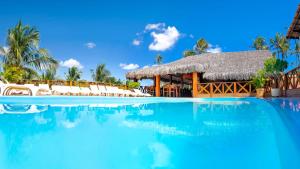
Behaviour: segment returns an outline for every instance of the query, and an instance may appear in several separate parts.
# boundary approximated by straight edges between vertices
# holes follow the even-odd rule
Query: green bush
[[[4,67],[3,78],[9,82],[13,82],[13,83],[21,81],[26,74],[26,71],[23,69],[19,67],[7,66]]]
[[[252,80],[252,84],[254,85],[256,89],[260,88],[264,88],[266,81],[265,75],[265,71],[266,70],[262,69],[258,71],[256,75],[257,76],[254,76]]]
[[[138,89],[140,87],[140,83],[138,82],[131,81],[127,81],[126,84],[127,85],[129,89]]]
[[[284,60],[278,59],[274,57],[268,58],[270,59],[265,60],[264,66],[264,70],[266,74],[267,78],[268,77],[274,78],[275,82],[275,88],[278,88],[280,78],[282,75],[284,71],[288,66],[288,62]]]

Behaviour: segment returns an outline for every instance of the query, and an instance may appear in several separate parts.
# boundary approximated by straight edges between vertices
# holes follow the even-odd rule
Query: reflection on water
[[[279,114],[283,120],[285,124],[289,130],[292,134],[291,135],[297,139],[299,143],[299,148],[300,146],[300,98],[283,98],[281,99],[271,99],[269,102],[278,110]]]
[[[49,168],[70,168],[74,169],[85,168],[93,169],[98,168],[129,168],[133,169],[164,168],[280,168],[280,162],[277,150],[272,118],[270,116],[270,110],[262,109],[261,103],[248,101],[223,101],[211,102],[201,101],[197,102],[133,104],[128,105],[118,104],[63,105],[58,104],[46,105],[24,105],[4,104],[0,105],[0,164],[0,168],[28,169]]]

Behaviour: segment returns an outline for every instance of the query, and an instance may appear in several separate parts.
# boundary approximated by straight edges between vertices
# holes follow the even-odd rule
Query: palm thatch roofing
[[[249,80],[256,74],[258,70],[263,68],[265,59],[271,57],[271,52],[267,50],[258,50],[254,51],[231,52],[215,53],[208,53],[186,57],[173,62],[156,66],[135,70],[127,73],[126,76],[129,79],[150,79],[157,75],[165,76],[166,75],[173,75],[186,74],[190,73],[195,72],[203,73],[203,78],[210,80]]]
[[[300,5],[298,5],[298,8],[295,15],[291,25],[290,26],[288,30],[287,37],[289,39],[299,39],[300,35]]]

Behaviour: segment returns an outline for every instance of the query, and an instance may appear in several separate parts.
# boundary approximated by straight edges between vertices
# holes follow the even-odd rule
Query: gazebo
[[[186,86],[190,89],[191,96],[198,97],[239,96],[237,97],[246,96],[250,96],[254,91],[252,86],[249,82],[259,69],[262,69],[264,65],[264,61],[272,55],[269,50],[256,50],[254,51],[231,52],[215,53],[207,53],[191,56],[177,60],[173,62],[132,71],[126,74],[126,78],[136,81],[144,79],[153,79],[154,81],[155,96],[159,97],[166,92],[174,90],[182,91],[183,87]],[[174,96],[183,96],[179,94]],[[160,86],[162,82],[164,85]]]
[[[289,39],[299,39],[300,35],[300,6],[299,4],[295,15],[291,25],[290,26],[288,30],[287,37]]]

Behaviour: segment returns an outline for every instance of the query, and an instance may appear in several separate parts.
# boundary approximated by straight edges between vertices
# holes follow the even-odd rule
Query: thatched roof
[[[212,80],[249,80],[259,69],[263,68],[264,60],[272,55],[268,50],[258,50],[256,51],[230,52],[217,53],[206,53],[204,54],[186,57],[173,62],[157,66],[150,67],[136,70],[127,73],[126,77],[130,79],[141,79],[152,78],[156,75],[167,75],[171,74],[174,75],[190,73],[195,72],[202,72],[205,79]]]
[[[300,5],[298,5],[298,8],[295,15],[291,25],[290,26],[287,34],[287,38],[292,39],[299,39],[300,35]]]

